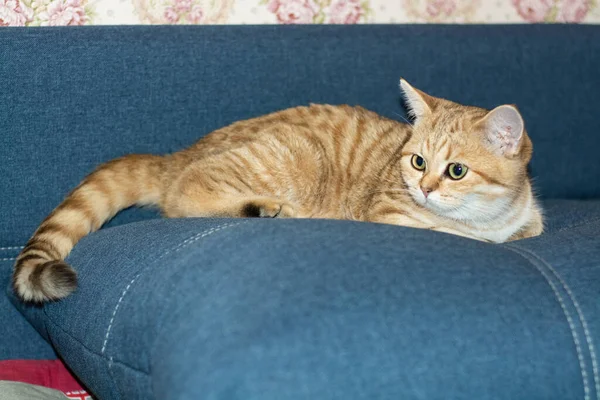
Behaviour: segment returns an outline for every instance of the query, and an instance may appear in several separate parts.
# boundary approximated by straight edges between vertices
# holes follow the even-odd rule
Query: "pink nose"
[[[425,197],[426,198],[427,198],[429,194],[434,190],[428,187],[421,187],[421,189]]]

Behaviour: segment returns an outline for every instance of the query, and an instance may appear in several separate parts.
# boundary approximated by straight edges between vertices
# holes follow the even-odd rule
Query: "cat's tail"
[[[164,157],[152,155],[129,155],[111,161],[102,165],[84,179],[41,224],[16,259],[13,277],[13,286],[16,293],[23,301],[39,303],[61,299],[67,296],[76,289],[77,279],[75,270],[64,261],[76,243],[86,235],[98,229],[121,210],[134,205],[146,205],[159,204],[162,192],[162,176],[164,167]]]

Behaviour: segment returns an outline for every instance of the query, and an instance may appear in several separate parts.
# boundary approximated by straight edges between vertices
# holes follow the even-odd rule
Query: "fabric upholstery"
[[[56,355],[51,346],[33,329],[31,325],[10,302],[8,298],[3,293],[0,297],[0,360],[21,359],[55,359]],[[14,259],[21,247],[16,247],[6,248],[0,248],[0,288],[4,288],[8,287],[10,282]]]
[[[596,233],[600,227],[600,202],[553,202],[548,208],[551,221],[561,221],[545,236],[504,245],[492,245],[440,233],[384,225],[337,221],[305,220],[236,220],[180,219],[139,222],[100,231],[81,241],[68,260],[79,269],[80,289],[64,301],[39,308],[18,307],[54,345],[76,374],[101,398],[307,399],[362,399],[385,398],[422,399],[581,399],[585,393],[597,399],[598,374],[594,369],[600,332],[600,311],[597,306],[600,250]],[[175,386],[179,396],[169,396]]]

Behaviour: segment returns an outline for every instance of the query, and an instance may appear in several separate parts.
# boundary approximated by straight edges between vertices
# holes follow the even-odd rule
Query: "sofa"
[[[600,399],[600,66],[600,27],[567,25],[483,26],[368,25],[348,27],[335,26],[73,27],[0,30],[0,283],[5,290],[0,298],[0,360],[62,360],[85,388],[98,399],[244,399],[248,400],[353,399],[586,399]],[[399,121],[406,116],[398,86],[400,76],[435,96],[489,108],[505,103],[518,105],[535,148],[530,170],[547,219],[543,236],[502,244],[491,244],[433,231],[351,221],[262,219],[163,219],[155,209],[125,210],[99,231],[81,240],[67,260],[79,273],[79,290],[64,300],[40,306],[21,304],[9,287],[14,258],[39,223],[84,176],[100,163],[128,153],[169,153],[226,124],[292,106],[319,103],[359,105]]]

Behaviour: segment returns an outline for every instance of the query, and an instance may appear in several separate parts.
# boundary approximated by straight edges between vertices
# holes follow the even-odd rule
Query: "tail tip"
[[[74,269],[64,261],[60,260],[50,260],[36,267],[29,275],[26,279],[22,279],[17,275],[15,275],[14,286],[15,292],[22,301],[33,303],[41,303],[59,300],[71,294],[77,288],[77,275]]]

